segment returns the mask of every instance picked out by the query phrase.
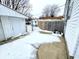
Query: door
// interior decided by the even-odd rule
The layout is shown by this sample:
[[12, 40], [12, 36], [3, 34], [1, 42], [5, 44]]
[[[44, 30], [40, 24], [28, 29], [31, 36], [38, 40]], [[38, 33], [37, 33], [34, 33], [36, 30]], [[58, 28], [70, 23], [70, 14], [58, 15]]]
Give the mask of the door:
[[1, 17], [0, 19], [0, 41], [4, 40], [5, 38], [4, 39], [4, 34], [1, 21]]

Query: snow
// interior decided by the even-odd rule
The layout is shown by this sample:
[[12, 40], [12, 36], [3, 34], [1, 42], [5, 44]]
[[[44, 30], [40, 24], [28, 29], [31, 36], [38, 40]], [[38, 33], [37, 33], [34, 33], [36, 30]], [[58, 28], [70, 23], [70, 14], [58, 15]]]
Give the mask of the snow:
[[[0, 46], [0, 59], [36, 59], [36, 52], [37, 52], [37, 49], [33, 47], [33, 46], [36, 46], [38, 49], [39, 45], [44, 43], [53, 43], [53, 42], [60, 42], [60, 40], [59, 37], [58, 37], [59, 35], [56, 34], [54, 35], [54, 34], [43, 34], [39, 32], [40, 29], [39, 28], [37, 28], [38, 30], [36, 30], [32, 32], [31, 33], [23, 38], [21, 38], [12, 42]], [[32, 46], [33, 45], [33, 46]]]

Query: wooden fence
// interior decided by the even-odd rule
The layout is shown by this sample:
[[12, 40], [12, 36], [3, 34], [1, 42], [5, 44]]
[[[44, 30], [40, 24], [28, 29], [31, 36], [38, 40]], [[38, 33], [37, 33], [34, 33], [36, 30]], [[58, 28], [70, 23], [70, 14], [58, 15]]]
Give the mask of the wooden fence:
[[64, 28], [64, 21], [62, 20], [50, 20], [52, 21], [46, 20], [41, 20], [39, 21], [38, 22], [38, 26], [42, 29], [44, 30], [55, 31], [63, 32]]

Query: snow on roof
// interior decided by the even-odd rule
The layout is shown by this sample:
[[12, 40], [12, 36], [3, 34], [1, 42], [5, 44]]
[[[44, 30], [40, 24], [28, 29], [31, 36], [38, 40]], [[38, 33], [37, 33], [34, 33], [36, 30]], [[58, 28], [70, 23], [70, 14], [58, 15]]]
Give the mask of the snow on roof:
[[1, 4], [0, 5], [0, 16], [6, 16], [15, 17], [24, 18], [28, 18], [26, 16], [20, 13], [9, 8]]
[[46, 17], [41, 17], [38, 19], [61, 19], [65, 17], [63, 16], [58, 16], [50, 17], [52, 16], [48, 16]]

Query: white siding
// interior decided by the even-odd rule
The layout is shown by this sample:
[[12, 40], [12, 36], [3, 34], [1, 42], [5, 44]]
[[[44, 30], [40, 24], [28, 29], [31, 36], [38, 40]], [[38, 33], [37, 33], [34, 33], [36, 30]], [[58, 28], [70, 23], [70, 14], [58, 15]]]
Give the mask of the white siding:
[[4, 29], [5, 37], [8, 38], [12, 36], [15, 36], [16, 35], [25, 33], [25, 20], [20, 18], [7, 17], [1, 17], [2, 21], [3, 29]]
[[13, 36], [13, 32], [11, 24], [8, 20], [10, 18], [6, 17], [1, 17], [3, 27], [6, 39], [7, 38], [8, 38], [12, 36]]
[[4, 40], [5, 38], [2, 26], [1, 19], [0, 20], [0, 41]]
[[67, 22], [67, 25], [65, 35], [66, 40], [68, 45], [69, 53], [71, 56], [74, 56], [77, 51], [76, 50], [78, 46], [79, 40], [78, 36], [79, 38], [79, 0], [71, 0], [71, 5], [73, 2], [72, 10], [70, 18]]
[[10, 20], [8, 21], [10, 21], [13, 28], [14, 35], [22, 34], [25, 33], [26, 29], [25, 31], [25, 20], [20, 18], [9, 18]]

